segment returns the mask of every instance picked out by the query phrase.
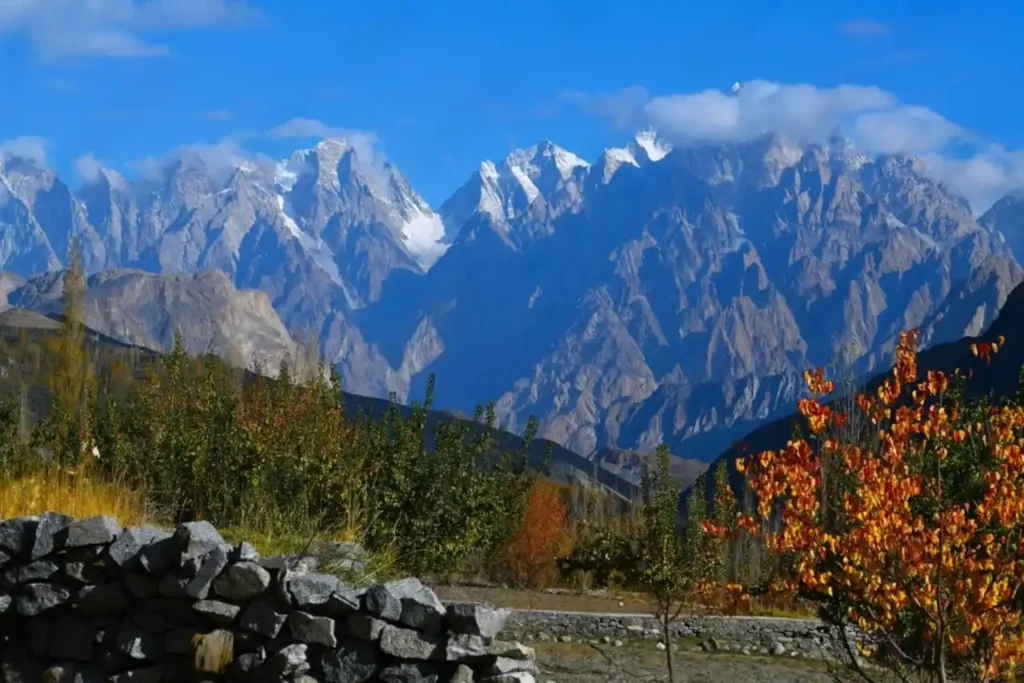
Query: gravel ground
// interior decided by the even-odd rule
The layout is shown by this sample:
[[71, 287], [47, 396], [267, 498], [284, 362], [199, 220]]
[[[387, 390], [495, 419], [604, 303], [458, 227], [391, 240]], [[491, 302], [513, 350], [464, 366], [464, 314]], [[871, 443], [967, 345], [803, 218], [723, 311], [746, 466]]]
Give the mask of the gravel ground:
[[[651, 683], [667, 681], [665, 654], [648, 641], [626, 642], [622, 647], [573, 643], [531, 643], [536, 649], [541, 674], [537, 677], [538, 683]], [[692, 651], [692, 644], [683, 644], [675, 654], [676, 681], [694, 683], [821, 683], [833, 680], [822, 663], [784, 657], [746, 656], [736, 653], [709, 653]]]

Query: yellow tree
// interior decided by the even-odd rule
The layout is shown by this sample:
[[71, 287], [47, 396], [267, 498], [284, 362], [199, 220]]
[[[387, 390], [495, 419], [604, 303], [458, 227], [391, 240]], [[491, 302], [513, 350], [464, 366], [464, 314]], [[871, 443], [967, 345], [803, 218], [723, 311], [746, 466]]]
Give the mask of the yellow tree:
[[86, 281], [76, 240], [70, 244], [68, 264], [64, 274], [63, 322], [60, 333], [47, 342], [53, 365], [47, 381], [51, 396], [51, 413], [41, 427], [44, 443], [52, 449], [55, 460], [61, 464], [69, 464], [77, 460], [88, 443], [91, 431], [88, 411], [91, 393], [95, 389], [93, 368], [86, 347], [85, 304]]
[[[1020, 405], [963, 400], [964, 375], [931, 372], [919, 379], [916, 354], [917, 332], [902, 334], [892, 375], [871, 395], [856, 396], [856, 408], [877, 428], [877, 440], [845, 442], [830, 435], [830, 427], [843, 424], [850, 416], [818, 401], [834, 388], [821, 369], [804, 374], [813, 396], [798, 404], [810, 433], [791, 440], [783, 450], [759, 453], [736, 461], [757, 497], [757, 515], [742, 514], [738, 524], [750, 534], [762, 534], [765, 547], [785, 558], [789, 572], [772, 588], [797, 592], [822, 603], [822, 615], [833, 624], [847, 662], [862, 680], [872, 681], [875, 675], [857, 654], [870, 655], [903, 680], [914, 678], [944, 682], [954, 675], [980, 681], [1013, 678], [1024, 648], [1020, 587], [1024, 571], [1024, 410]], [[839, 501], [837, 514], [825, 514], [821, 465], [827, 459]], [[998, 350], [999, 342], [975, 345], [975, 354], [987, 358]], [[849, 625], [859, 628], [860, 638], [847, 636]], [[760, 522], [770, 518], [779, 522], [768, 527]]]

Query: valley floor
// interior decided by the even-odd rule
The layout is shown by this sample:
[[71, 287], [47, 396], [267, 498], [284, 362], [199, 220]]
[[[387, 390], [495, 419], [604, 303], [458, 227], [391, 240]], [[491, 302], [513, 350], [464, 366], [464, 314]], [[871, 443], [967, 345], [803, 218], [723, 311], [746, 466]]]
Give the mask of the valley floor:
[[[668, 681], [664, 652], [657, 649], [652, 641], [628, 641], [621, 647], [575, 643], [531, 643], [536, 649], [541, 674], [537, 678], [539, 683], [658, 683]], [[787, 657], [747, 656], [736, 653], [707, 653], [692, 644], [684, 643], [675, 654], [676, 682], [692, 683], [822, 683], [832, 680], [824, 663]]]

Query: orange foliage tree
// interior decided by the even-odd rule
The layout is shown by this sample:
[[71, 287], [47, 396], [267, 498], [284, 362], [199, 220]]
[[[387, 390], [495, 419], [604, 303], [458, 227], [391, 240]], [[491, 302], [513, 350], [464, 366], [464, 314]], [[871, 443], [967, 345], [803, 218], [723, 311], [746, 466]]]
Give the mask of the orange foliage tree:
[[[869, 438], [840, 440], [831, 435], [850, 417], [818, 400], [834, 388], [821, 369], [804, 374], [813, 397], [799, 402], [810, 433], [794, 437], [783, 450], [764, 452], [736, 460], [757, 498], [756, 515], [741, 514], [737, 524], [749, 534], [761, 535], [765, 548], [783, 558], [786, 571], [769, 589], [792, 592], [820, 601], [822, 616], [834, 626], [840, 654], [863, 681], [876, 676], [859, 655], [870, 655], [904, 681], [914, 677], [944, 682], [953, 677], [984, 681], [1014, 677], [1024, 648], [1021, 585], [1024, 574], [1024, 411], [1018, 402], [965, 401], [963, 374], [932, 371], [918, 378], [915, 330], [901, 335], [893, 372], [873, 395], [857, 395], [856, 405], [871, 425]], [[975, 354], [988, 358], [1004, 341], [974, 345]], [[828, 496], [822, 482], [828, 462]], [[856, 626], [860, 635], [850, 638], [848, 626]]]
[[508, 568], [514, 580], [532, 587], [542, 587], [549, 585], [558, 572], [557, 560], [572, 552], [573, 536], [567, 509], [559, 486], [547, 479], [538, 478], [531, 491], [524, 515], [518, 529], [508, 542], [505, 551]]

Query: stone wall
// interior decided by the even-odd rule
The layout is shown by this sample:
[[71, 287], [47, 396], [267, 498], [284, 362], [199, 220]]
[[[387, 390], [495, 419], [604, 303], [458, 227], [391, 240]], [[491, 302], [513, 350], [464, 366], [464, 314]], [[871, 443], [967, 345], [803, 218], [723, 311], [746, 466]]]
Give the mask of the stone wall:
[[306, 572], [284, 558], [262, 559], [251, 545], [227, 545], [214, 527], [205, 522], [186, 523], [172, 533], [145, 527], [122, 528], [113, 517], [100, 517], [76, 521], [55, 513], [0, 522], [0, 679], [6, 683], [231, 681], [318, 683], [359, 683], [363, 681], [465, 683], [475, 681], [532, 683], [535, 666], [532, 648], [497, 639], [509, 612], [475, 605], [445, 605], [415, 578], [355, 590], [333, 575]]
[[[819, 620], [760, 617], [701, 616], [683, 616], [671, 625], [673, 637], [697, 639], [703, 648], [709, 650], [731, 650], [765, 654], [796, 656], [816, 659], [831, 658], [831, 640], [827, 627]], [[507, 620], [506, 631], [523, 640], [613, 641], [630, 638], [662, 639], [659, 623], [650, 615], [630, 614], [536, 611], [515, 610]]]

